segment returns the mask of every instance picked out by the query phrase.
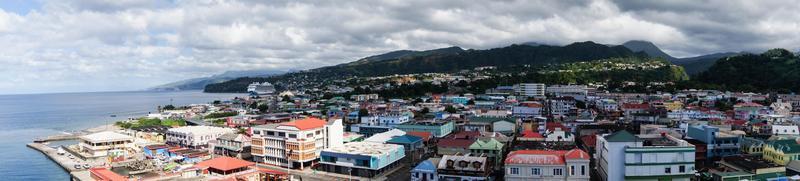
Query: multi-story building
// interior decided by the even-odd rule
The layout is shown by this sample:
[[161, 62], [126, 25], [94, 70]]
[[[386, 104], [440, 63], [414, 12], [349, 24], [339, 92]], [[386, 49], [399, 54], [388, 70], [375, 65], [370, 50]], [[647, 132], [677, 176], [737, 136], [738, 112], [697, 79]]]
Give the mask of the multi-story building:
[[527, 102], [523, 102], [518, 105], [512, 107], [512, 116], [518, 118], [529, 118], [527, 119], [538, 117], [542, 115], [542, 110], [544, 107], [541, 103], [533, 101], [525, 101]]
[[537, 83], [520, 83], [522, 84], [517, 84], [513, 86], [514, 92], [518, 95], [530, 97], [544, 97], [546, 88], [545, 89], [545, 84]]
[[395, 128], [408, 132], [416, 131], [423, 132], [430, 132], [434, 137], [441, 138], [446, 136], [453, 132], [455, 128], [454, 122], [450, 120], [433, 120], [431, 121], [421, 121], [409, 122], [402, 124], [396, 125]]
[[577, 113], [576, 100], [572, 97], [556, 97], [558, 98], [553, 98], [548, 100], [548, 102], [550, 110], [550, 114], [554, 115], [555, 116], [567, 116], [574, 111]]
[[322, 151], [320, 155], [321, 156], [319, 169], [323, 171], [327, 172], [364, 177], [374, 177], [382, 174], [387, 171], [392, 170], [400, 164], [399, 160], [405, 157], [404, 147], [400, 145], [369, 142], [351, 142], [339, 147], [327, 148]]
[[79, 137], [80, 141], [78, 144], [78, 150], [81, 154], [88, 155], [88, 157], [101, 157], [105, 156], [121, 158], [125, 158], [135, 151], [132, 149], [135, 148], [134, 142], [134, 137], [119, 133], [108, 131], [96, 133]]
[[564, 97], [566, 96], [573, 97], [579, 100], [585, 100], [585, 99], [589, 92], [589, 88], [585, 85], [551, 85], [546, 88], [546, 93], [552, 95], [556, 97]]
[[235, 133], [236, 129], [210, 126], [183, 126], [185, 127], [172, 128], [168, 129], [166, 133], [166, 142], [167, 144], [193, 148], [206, 148], [209, 141], [214, 140], [223, 135], [229, 133]]
[[[326, 121], [316, 118], [307, 118], [284, 123], [262, 125], [253, 127], [253, 133], [251, 151], [254, 162], [265, 163], [284, 167], [297, 168], [303, 168], [311, 165], [318, 160], [319, 154], [325, 146], [326, 138], [329, 136], [334, 137], [338, 135], [338, 140], [342, 141], [343, 134], [332, 134], [336, 131], [325, 132], [325, 127], [330, 125], [326, 125]], [[342, 124], [337, 119], [338, 124]], [[327, 136], [326, 133], [332, 133]]]
[[494, 163], [484, 156], [454, 155], [445, 155], [438, 159], [429, 159], [435, 162], [437, 166], [437, 170], [436, 174], [438, 174], [439, 178], [438, 180], [443, 180], [445, 181], [454, 180], [483, 181], [489, 181], [493, 179], [491, 175], [494, 169]]
[[600, 99], [595, 101], [595, 106], [599, 109], [606, 112], [611, 112], [620, 110], [619, 109], [619, 107], [618, 102], [612, 99]]
[[731, 155], [735, 155], [740, 153], [740, 144], [741, 136], [723, 131], [720, 131], [718, 127], [711, 126], [705, 125], [700, 125], [698, 126], [692, 126], [688, 127], [687, 132], [687, 136], [702, 142], [707, 145], [707, 153], [706, 157], [710, 159], [725, 156]]
[[781, 139], [777, 140], [772, 140], [767, 142], [763, 146], [763, 150], [762, 154], [764, 159], [770, 161], [779, 165], [786, 165], [792, 160], [800, 160], [800, 146], [795, 139]]
[[505, 160], [505, 180], [510, 181], [541, 180], [567, 180], [574, 181], [583, 180], [588, 181], [590, 177], [591, 168], [589, 167], [590, 155], [582, 150], [578, 149], [570, 150], [522, 150], [510, 152]]
[[596, 153], [595, 155], [597, 172], [600, 180], [606, 181], [629, 180], [683, 180], [687, 181], [695, 175], [695, 147], [686, 141], [674, 137], [667, 134], [634, 135], [624, 130], [610, 134], [597, 135], [596, 144]]
[[212, 154], [233, 157], [246, 160], [250, 160], [250, 147], [251, 139], [249, 136], [242, 134], [228, 133], [218, 137], [216, 140], [214, 140], [209, 142], [209, 148]]

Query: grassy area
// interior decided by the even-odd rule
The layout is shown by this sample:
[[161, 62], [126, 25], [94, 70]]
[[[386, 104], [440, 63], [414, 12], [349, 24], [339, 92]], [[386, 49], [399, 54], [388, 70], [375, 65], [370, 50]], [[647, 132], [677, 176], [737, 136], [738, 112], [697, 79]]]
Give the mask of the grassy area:
[[169, 119], [163, 120], [155, 118], [141, 118], [137, 120], [130, 122], [120, 121], [115, 123], [117, 126], [128, 129], [131, 128], [136, 128], [150, 126], [162, 125], [165, 126], [184, 126], [186, 125], [186, 121], [182, 119]]

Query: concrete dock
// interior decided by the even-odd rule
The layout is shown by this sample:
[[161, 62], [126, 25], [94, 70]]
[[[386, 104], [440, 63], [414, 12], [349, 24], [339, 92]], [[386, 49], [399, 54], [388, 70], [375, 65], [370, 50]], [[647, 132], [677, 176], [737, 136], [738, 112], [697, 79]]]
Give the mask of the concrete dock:
[[[42, 143], [30, 143], [26, 145], [31, 148], [41, 152], [50, 159], [61, 166], [65, 171], [69, 172], [73, 180], [85, 181], [91, 180], [95, 180], [91, 178], [88, 170], [83, 168], [75, 168], [75, 164], [82, 165], [88, 163], [92, 166], [95, 166], [95, 164], [81, 160], [76, 156], [68, 152], [64, 153], [63, 155], [59, 155], [57, 149]], [[72, 155], [72, 158], [69, 156]]]

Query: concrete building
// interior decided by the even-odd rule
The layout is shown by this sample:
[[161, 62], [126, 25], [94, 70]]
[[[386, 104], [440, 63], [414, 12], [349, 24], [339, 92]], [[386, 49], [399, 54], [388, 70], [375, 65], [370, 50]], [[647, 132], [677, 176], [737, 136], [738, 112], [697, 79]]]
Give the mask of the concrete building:
[[434, 137], [441, 138], [446, 136], [453, 132], [455, 128], [454, 122], [449, 120], [436, 120], [434, 121], [423, 121], [409, 122], [395, 126], [395, 128], [408, 132], [415, 131], [424, 132], [428, 132], [432, 133]]
[[597, 135], [596, 144], [596, 169], [601, 180], [606, 181], [629, 180], [683, 180], [687, 181], [695, 175], [695, 147], [686, 141], [665, 134], [635, 135], [623, 130], [611, 134]]
[[515, 84], [513, 87], [514, 91], [515, 94], [523, 96], [532, 97], [544, 97], [546, 88], [545, 89], [545, 84], [535, 83], [523, 83], [519, 84]]
[[411, 173], [411, 181], [437, 181], [438, 179], [437, 168], [435, 164], [434, 164], [432, 160], [434, 160], [438, 163], [439, 158], [429, 158], [431, 159], [427, 160], [421, 162], [410, 171]]
[[707, 153], [706, 157], [710, 159], [711, 158], [740, 154], [740, 144], [741, 136], [722, 131], [717, 127], [705, 125], [700, 125], [698, 126], [692, 126], [688, 127], [687, 132], [687, 136], [702, 142], [707, 145]]
[[579, 100], [585, 100], [585, 99], [589, 92], [589, 88], [585, 85], [550, 85], [552, 86], [547, 86], [546, 91], [546, 93], [552, 95], [556, 97], [567, 97], [565, 96], [573, 97]]
[[320, 161], [319, 170], [327, 172], [371, 178], [383, 174], [399, 165], [399, 160], [405, 157], [403, 146], [394, 144], [388, 144], [369, 142], [352, 142], [343, 145], [342, 147], [328, 148], [324, 149], [320, 155]]
[[134, 138], [130, 136], [123, 134], [110, 131], [95, 133], [79, 137], [80, 141], [78, 144], [78, 150], [81, 154], [88, 155], [88, 157], [101, 157], [108, 156], [122, 158], [128, 157], [130, 155], [135, 152]]
[[[311, 165], [318, 160], [319, 154], [326, 145], [326, 136], [339, 136], [338, 140], [342, 139], [343, 134], [334, 134], [336, 131], [325, 132], [326, 121], [316, 118], [307, 118], [284, 123], [262, 125], [253, 127], [253, 134], [251, 150], [253, 156], [253, 160], [256, 162], [293, 168], [304, 168]], [[335, 137], [327, 140], [337, 140]], [[337, 143], [331, 143], [327, 145], [336, 145]], [[331, 135], [326, 135], [326, 133], [331, 133]]]
[[484, 156], [454, 155], [445, 155], [436, 163], [437, 167], [437, 173], [440, 180], [480, 181], [490, 181], [494, 179], [491, 175], [493, 171], [494, 164]]
[[541, 180], [561, 180], [580, 181], [578, 180], [588, 181], [590, 177], [591, 168], [589, 167], [590, 155], [582, 150], [578, 149], [570, 150], [522, 150], [510, 152], [505, 160], [505, 181], [512, 181]]
[[209, 141], [215, 140], [219, 137], [225, 134], [230, 133], [235, 133], [236, 129], [210, 126], [183, 126], [185, 127], [172, 128], [168, 129], [166, 133], [166, 142], [167, 144], [193, 148], [206, 148]]
[[228, 133], [219, 137], [215, 140], [209, 142], [209, 149], [213, 154], [218, 155], [238, 158], [239, 159], [250, 160], [251, 156], [250, 151], [250, 147], [251, 139], [249, 136], [242, 134]]

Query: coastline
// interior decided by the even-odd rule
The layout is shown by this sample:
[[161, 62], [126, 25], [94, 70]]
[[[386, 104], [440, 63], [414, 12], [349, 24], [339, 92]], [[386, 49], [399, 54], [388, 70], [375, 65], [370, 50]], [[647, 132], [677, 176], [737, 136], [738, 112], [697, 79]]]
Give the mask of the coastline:
[[[58, 165], [67, 172], [68, 172], [72, 180], [93, 180], [87, 168], [75, 168], [75, 165], [79, 165], [84, 164], [93, 167], [101, 166], [104, 164], [103, 159], [83, 159], [79, 156], [75, 156], [76, 154], [66, 148], [66, 153], [59, 153], [58, 148], [49, 146], [49, 142], [53, 141], [70, 140], [74, 140], [83, 135], [91, 134], [100, 132], [121, 130], [121, 128], [113, 124], [105, 124], [98, 126], [85, 129], [75, 133], [51, 135], [44, 138], [38, 139], [31, 143], [28, 143], [26, 146], [39, 152]], [[63, 145], [58, 147], [64, 147]]]

